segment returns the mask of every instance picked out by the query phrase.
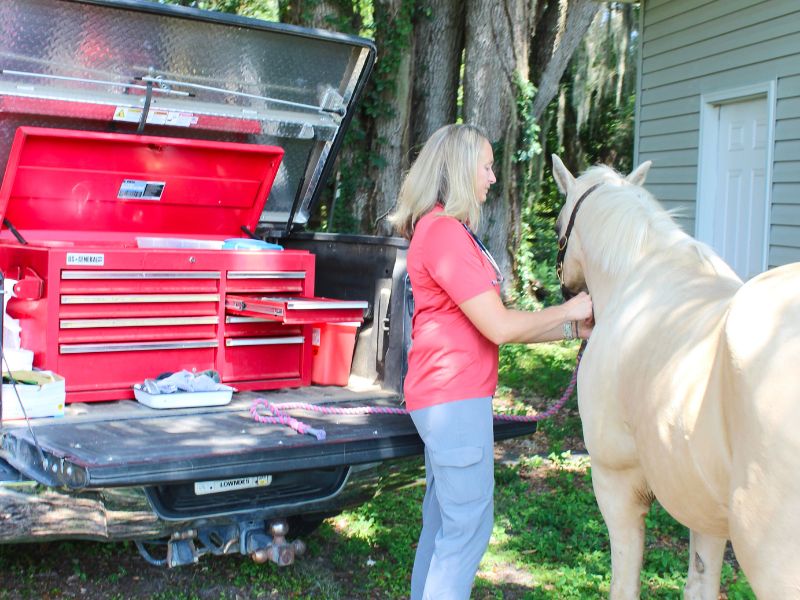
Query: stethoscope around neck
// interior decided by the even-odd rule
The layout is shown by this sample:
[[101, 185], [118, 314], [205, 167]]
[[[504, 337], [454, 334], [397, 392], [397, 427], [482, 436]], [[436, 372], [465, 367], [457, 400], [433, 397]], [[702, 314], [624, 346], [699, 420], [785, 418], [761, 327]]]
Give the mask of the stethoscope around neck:
[[504, 282], [504, 276], [497, 263], [487, 248], [474, 232], [469, 227], [466, 223], [462, 223], [463, 226], [475, 242], [483, 254], [492, 266], [497, 276], [496, 281], [498, 284]]

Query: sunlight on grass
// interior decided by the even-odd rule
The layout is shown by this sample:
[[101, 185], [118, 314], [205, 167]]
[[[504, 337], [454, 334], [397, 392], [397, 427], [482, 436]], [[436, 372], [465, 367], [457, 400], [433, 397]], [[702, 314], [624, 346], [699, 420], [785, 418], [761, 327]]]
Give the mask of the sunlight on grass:
[[365, 519], [356, 513], [346, 513], [332, 520], [332, 524], [339, 534], [349, 537], [356, 537], [364, 539], [371, 539], [375, 534], [375, 530], [374, 523], [369, 520]]
[[517, 396], [534, 395], [550, 398], [557, 398], [568, 384], [576, 363], [577, 350], [580, 345], [576, 342], [553, 342], [531, 345], [510, 344], [502, 346], [500, 351], [499, 382], [498, 394]]

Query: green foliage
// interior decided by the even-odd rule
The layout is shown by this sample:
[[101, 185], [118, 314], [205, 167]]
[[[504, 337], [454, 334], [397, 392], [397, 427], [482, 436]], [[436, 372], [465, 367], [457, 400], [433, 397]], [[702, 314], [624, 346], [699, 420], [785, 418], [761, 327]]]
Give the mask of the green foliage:
[[559, 282], [555, 270], [557, 247], [557, 237], [555, 227], [559, 209], [562, 199], [553, 180], [549, 178], [541, 182], [540, 187], [523, 209], [520, 245], [516, 266], [517, 275], [516, 300], [523, 308], [535, 308], [540, 302], [546, 306], [562, 302]]
[[[579, 342], [558, 342], [545, 344], [527, 345], [503, 345], [500, 350], [499, 387], [498, 395], [527, 398], [534, 397], [552, 399], [548, 405], [560, 398], [567, 388], [576, 364], [576, 357]], [[574, 393], [556, 417], [541, 421], [538, 426], [538, 430], [545, 435], [549, 445], [548, 452], [560, 453], [570, 448], [572, 443], [582, 435], [580, 419], [577, 414], [577, 400]], [[521, 401], [521, 412], [529, 412], [529, 408]]]
[[635, 95], [631, 94], [622, 105], [616, 106], [613, 98], [605, 97], [598, 100], [598, 113], [601, 117], [589, 119], [579, 133], [579, 137], [587, 155], [589, 164], [603, 163], [611, 165], [620, 172], [627, 173], [632, 170], [633, 145], [634, 137]]
[[[520, 137], [517, 154], [514, 159], [518, 162], [528, 163], [541, 153], [542, 149], [539, 139], [540, 128], [533, 113], [533, 103], [537, 91], [535, 85], [530, 81], [523, 78], [519, 72], [514, 72], [514, 82], [516, 90], [516, 100], [517, 118], [520, 124]], [[523, 191], [529, 191], [527, 186], [531, 183], [529, 179], [524, 182]]]
[[278, 0], [156, 0], [160, 3], [165, 4], [174, 4], [207, 10], [221, 12], [238, 14], [244, 16], [266, 20], [277, 21], [279, 15], [278, 4]]
[[391, 118], [395, 113], [394, 100], [397, 93], [398, 72], [409, 51], [413, 32], [413, 22], [417, 9], [415, 0], [403, 0], [398, 10], [389, 11], [385, 4], [360, 0], [355, 4], [363, 18], [363, 28], [359, 34], [375, 38], [378, 49], [378, 57], [358, 109], [347, 131], [337, 172], [337, 179], [328, 192], [328, 197], [335, 196], [329, 230], [342, 233], [362, 233], [370, 228], [365, 225], [366, 215], [356, 213], [356, 202], [363, 206], [382, 170], [387, 167], [387, 162], [381, 151], [388, 141], [377, 136], [375, 124], [377, 120]]
[[518, 395], [532, 395], [550, 398], [559, 397], [569, 381], [575, 365], [578, 342], [566, 343], [559, 342], [533, 345], [507, 344], [500, 347], [499, 382], [501, 390], [508, 391], [512, 390]]

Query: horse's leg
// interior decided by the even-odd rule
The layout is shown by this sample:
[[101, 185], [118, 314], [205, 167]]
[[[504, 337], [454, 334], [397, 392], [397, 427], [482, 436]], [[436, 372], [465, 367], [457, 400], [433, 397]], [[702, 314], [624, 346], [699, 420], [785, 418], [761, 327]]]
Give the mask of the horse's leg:
[[644, 545], [644, 517], [648, 511], [652, 500], [652, 495], [646, 483], [641, 469], [637, 467], [621, 470], [614, 469], [592, 464], [592, 479], [595, 496], [609, 532], [611, 549], [612, 576], [610, 595], [611, 600], [638, 600], [640, 587], [640, 574], [642, 565]]
[[[767, 481], [756, 493], [741, 493], [745, 500], [737, 504], [737, 512], [731, 518], [731, 537], [735, 554], [741, 568], [745, 572], [752, 591], [759, 600], [800, 600], [800, 529], [797, 514], [800, 503], [800, 494], [786, 489], [771, 481]], [[796, 472], [788, 472], [793, 466], [786, 470], [786, 477], [796, 477]], [[780, 504], [777, 510], [773, 510], [775, 502]]]
[[689, 568], [687, 580], [684, 592], [684, 600], [716, 600], [719, 595], [721, 569], [727, 540], [692, 530], [690, 534], [689, 557]]

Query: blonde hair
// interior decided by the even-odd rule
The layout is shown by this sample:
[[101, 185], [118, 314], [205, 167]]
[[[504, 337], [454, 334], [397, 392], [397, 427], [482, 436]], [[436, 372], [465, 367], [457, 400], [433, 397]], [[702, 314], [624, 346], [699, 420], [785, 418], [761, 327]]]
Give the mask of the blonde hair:
[[389, 218], [399, 234], [408, 239], [412, 236], [417, 221], [440, 202], [444, 207], [444, 214], [455, 218], [474, 229], [478, 227], [480, 219], [480, 203], [477, 191], [477, 176], [479, 155], [486, 137], [478, 127], [466, 124], [450, 124], [435, 131], [426, 142], [402, 183], [395, 212]]

